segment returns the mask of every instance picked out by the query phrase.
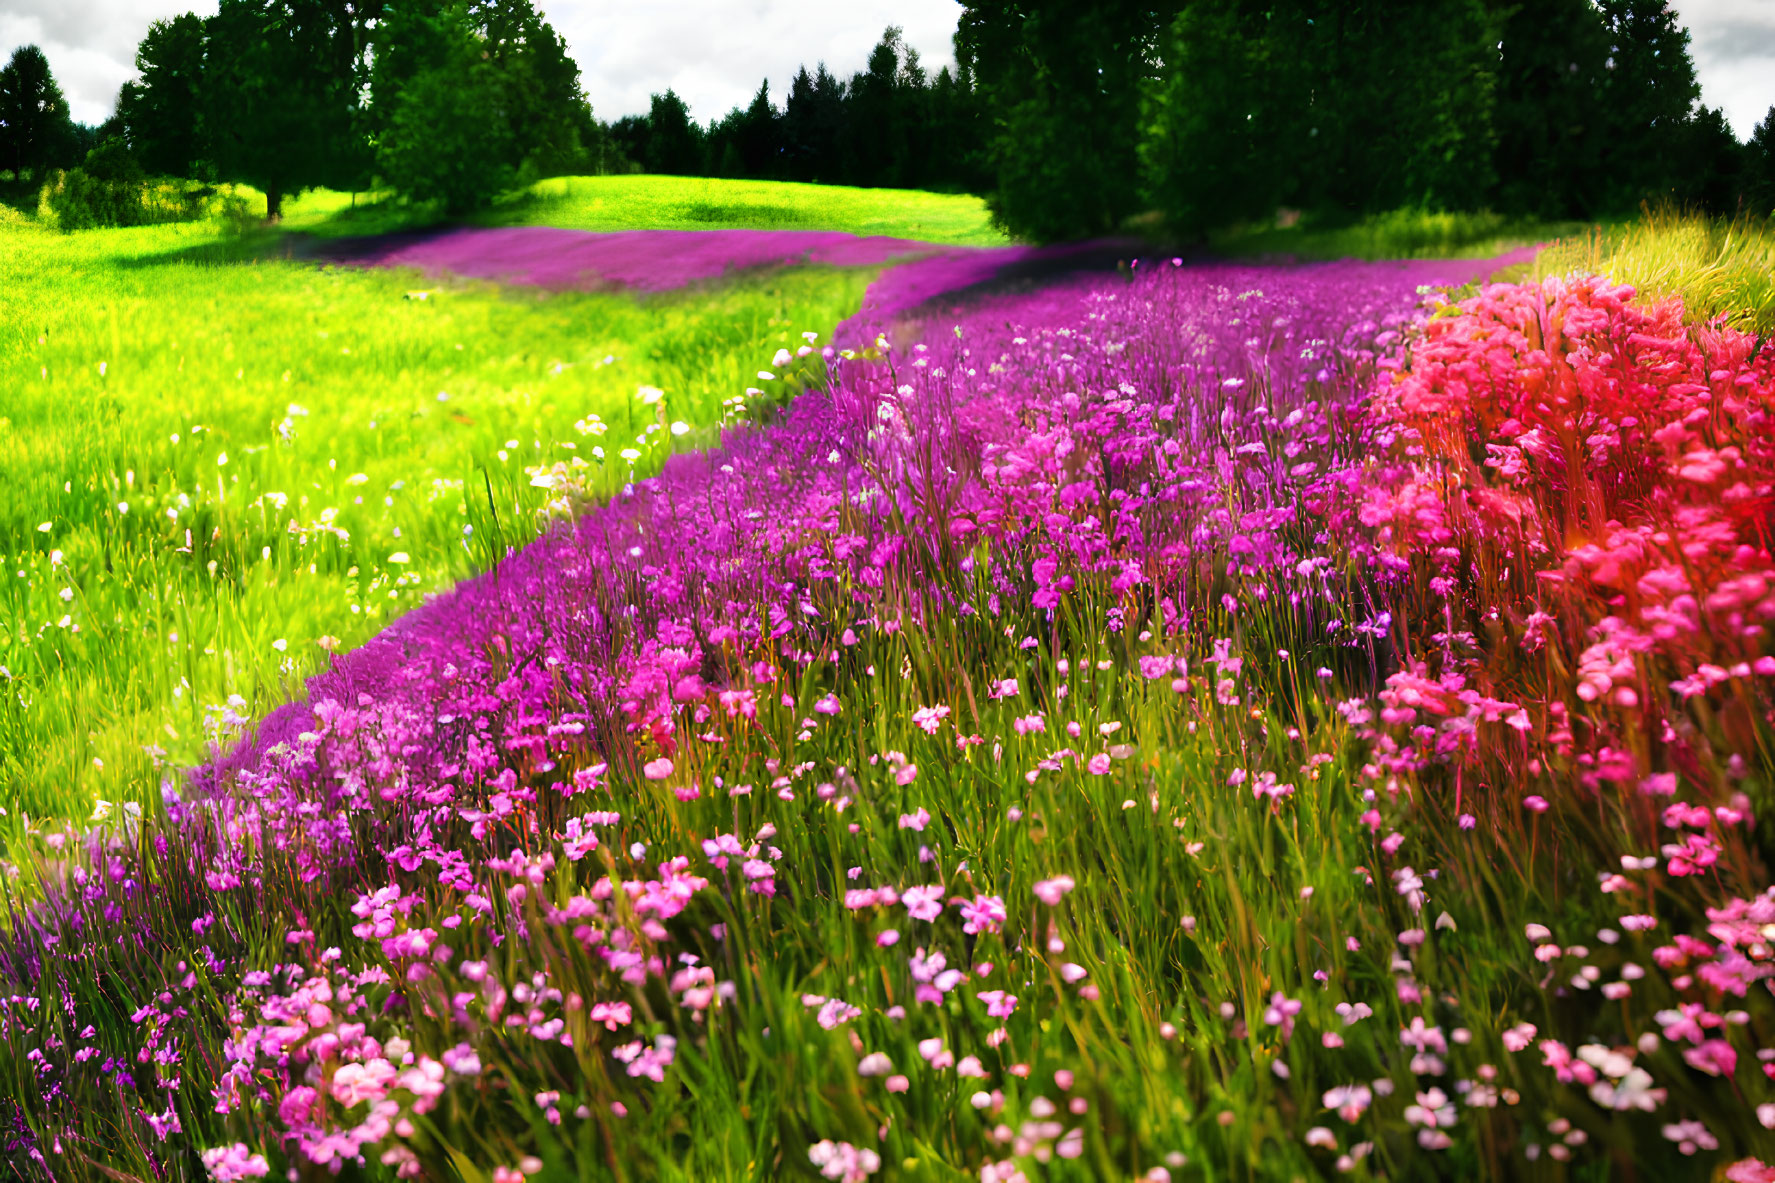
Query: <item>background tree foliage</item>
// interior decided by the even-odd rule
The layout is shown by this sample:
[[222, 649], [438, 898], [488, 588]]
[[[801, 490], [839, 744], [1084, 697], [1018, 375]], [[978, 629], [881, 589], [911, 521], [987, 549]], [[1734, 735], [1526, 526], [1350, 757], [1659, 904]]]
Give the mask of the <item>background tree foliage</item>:
[[887, 28], [862, 69], [846, 81], [831, 74], [824, 63], [797, 71], [781, 109], [772, 102], [767, 79], [749, 102], [702, 129], [674, 91], [653, 97], [649, 115], [624, 118], [611, 127], [611, 137], [628, 159], [647, 172], [945, 190], [981, 190], [989, 180], [982, 158], [984, 122], [974, 80], [966, 65], [929, 74], [896, 26]]
[[1161, 45], [1180, 5], [1175, 0], [983, 0], [966, 5], [956, 36], [957, 58], [973, 76], [992, 123], [984, 151], [993, 175], [992, 207], [1007, 228], [1043, 239], [1105, 232], [1145, 207], [1139, 184], [1143, 94], [1164, 80]]
[[39, 46], [27, 45], [17, 49], [6, 66], [0, 69], [0, 168], [21, 175], [28, 172], [35, 176], [46, 169], [65, 167], [76, 162], [82, 149], [81, 137], [69, 113], [66, 101]]
[[990, 126], [986, 141], [996, 211], [1012, 231], [1044, 239], [1102, 233], [1141, 213], [1186, 237], [1231, 222], [1271, 218], [1284, 206], [1335, 219], [1406, 207], [1481, 209], [1541, 217], [1593, 217], [1624, 213], [1661, 196], [1725, 213], [1754, 198], [1754, 152], [1738, 145], [1720, 113], [1701, 108], [1686, 31], [1663, 0], [1173, 0], [1169, 3], [972, 0], [962, 16], [956, 50], [975, 72]]
[[201, 92], [201, 125], [206, 134], [208, 154], [221, 179], [246, 182], [266, 192], [268, 217], [279, 217], [282, 195], [315, 185], [354, 190], [367, 184], [371, 160], [364, 134], [361, 86], [374, 6], [349, 0], [221, 0], [217, 15], [209, 21]]
[[0, 167], [18, 180], [77, 165], [115, 189], [158, 177], [247, 182], [265, 191], [272, 217], [285, 194], [316, 185], [357, 191], [377, 183], [456, 215], [539, 176], [624, 170], [982, 192], [1008, 230], [1040, 241], [1110, 233], [1141, 223], [1184, 238], [1297, 210], [1327, 224], [1400, 208], [1486, 210], [1536, 218], [1611, 217], [1663, 198], [1714, 212], [1775, 209], [1775, 112], [1740, 146], [1719, 111], [1702, 107], [1686, 31], [1663, 0], [965, 0], [955, 39], [956, 65], [930, 73], [896, 27], [888, 28], [856, 74], [840, 79], [822, 63], [797, 71], [779, 108], [765, 80], [747, 104], [701, 126], [675, 91], [653, 95], [649, 111], [606, 126], [594, 118], [566, 45], [529, 0], [220, 0], [217, 15], [156, 21], [143, 41], [113, 120], [97, 130], [74, 124], [41, 52], [26, 46], [0, 74]]
[[189, 13], [153, 23], [137, 50], [135, 64], [140, 79], [124, 83], [116, 111], [125, 136], [145, 172], [167, 176], [195, 176], [207, 170], [206, 151], [201, 128], [205, 55], [209, 35], [205, 20]]
[[410, 3], [387, 6], [376, 35], [370, 120], [375, 135], [377, 168], [388, 183], [416, 200], [440, 202], [448, 213], [459, 213], [478, 207], [521, 180], [573, 170], [584, 160], [587, 142], [598, 135], [574, 65], [562, 40], [527, 0], [461, 0], [455, 3]]

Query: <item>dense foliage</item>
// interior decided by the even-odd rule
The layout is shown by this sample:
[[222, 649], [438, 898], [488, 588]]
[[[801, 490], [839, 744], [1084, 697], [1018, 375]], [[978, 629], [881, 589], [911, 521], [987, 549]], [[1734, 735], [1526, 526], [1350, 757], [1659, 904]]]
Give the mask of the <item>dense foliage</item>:
[[621, 119], [611, 127], [612, 139], [628, 159], [648, 172], [944, 190], [979, 190], [987, 181], [982, 153], [985, 125], [967, 63], [929, 75], [897, 27], [889, 27], [869, 55], [866, 66], [846, 81], [833, 76], [822, 62], [811, 73], [804, 65], [794, 77], [781, 109], [773, 103], [766, 80], [749, 104], [702, 128], [694, 122], [681, 98], [671, 91], [653, 97], [649, 114]]
[[988, 143], [995, 207], [1012, 230], [1046, 239], [1103, 232], [1149, 210], [1177, 234], [1190, 235], [1238, 221], [1268, 221], [1287, 208], [1337, 219], [1412, 206], [1563, 218], [1630, 214], [1644, 199], [1666, 198], [1729, 214], [1743, 201], [1766, 202], [1766, 150], [1740, 147], [1718, 111], [1700, 107], [1686, 30], [1663, 0], [1564, 0], [1508, 5], [1489, 0], [1228, 0], [1080, 4], [1064, 0], [982, 0], [967, 5], [957, 37], [958, 56], [970, 65], [992, 125]]
[[40, 174], [43, 170], [71, 165], [78, 159], [80, 139], [65, 100], [41, 49], [32, 44], [19, 48], [0, 72], [0, 169], [15, 174]]
[[528, 0], [224, 0], [213, 17], [187, 15], [153, 23], [137, 52], [138, 78], [124, 85], [115, 118], [100, 134], [114, 134], [149, 174], [247, 183], [265, 192], [268, 216], [279, 216], [284, 195], [307, 188], [365, 189], [378, 177], [417, 202], [435, 202], [449, 213], [474, 208], [519, 181], [588, 167], [601, 137], [564, 44]]

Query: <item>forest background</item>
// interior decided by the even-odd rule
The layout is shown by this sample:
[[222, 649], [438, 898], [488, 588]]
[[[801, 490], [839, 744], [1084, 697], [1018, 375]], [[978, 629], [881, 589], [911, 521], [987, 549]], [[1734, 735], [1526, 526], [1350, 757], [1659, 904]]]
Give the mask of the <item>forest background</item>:
[[1775, 107], [1742, 145], [1719, 110], [1702, 105], [1686, 28], [1663, 0], [1214, 0], [1076, 2], [977, 0], [962, 6], [954, 66], [930, 73], [891, 26], [851, 78], [804, 65], [779, 102], [764, 82], [749, 105], [702, 125], [672, 90], [653, 96], [649, 113], [603, 122], [591, 109], [564, 41], [526, 0], [221, 0], [217, 14], [156, 21], [142, 42], [112, 118], [95, 128], [74, 122], [42, 51], [26, 45], [0, 73], [0, 197], [31, 210], [46, 202], [66, 228], [191, 217], [219, 183], [247, 183], [265, 194], [265, 214], [277, 218], [284, 196], [313, 187], [393, 194], [424, 218], [466, 215], [546, 175], [640, 172], [917, 188], [984, 195], [1007, 232], [1041, 242], [1143, 228], [1184, 242], [1229, 225], [1277, 219], [1331, 226], [1390, 209], [1484, 211], [1530, 219], [1608, 219], [1660, 200], [1721, 215], [1775, 209]]

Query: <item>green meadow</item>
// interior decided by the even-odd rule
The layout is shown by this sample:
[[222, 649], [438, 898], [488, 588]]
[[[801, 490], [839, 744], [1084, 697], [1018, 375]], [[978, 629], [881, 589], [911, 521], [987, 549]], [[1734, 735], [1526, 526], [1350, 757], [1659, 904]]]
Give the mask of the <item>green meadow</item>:
[[[0, 557], [0, 804], [13, 814], [88, 816], [100, 803], [144, 799], [172, 768], [198, 760], [228, 702], [252, 717], [292, 695], [301, 679], [405, 610], [537, 532], [552, 491], [533, 485], [531, 469], [571, 463], [588, 492], [610, 492], [631, 473], [617, 452], [654, 423], [638, 464], [644, 471], [670, 449], [706, 446], [728, 400], [801, 331], [825, 332], [857, 307], [873, 271], [783, 270], [661, 295], [546, 293], [315, 265], [282, 257], [276, 235], [233, 233], [218, 221], [62, 234], [15, 216], [0, 225]], [[318, 193], [292, 205], [290, 225], [338, 231], [353, 209], [348, 195]], [[837, 206], [822, 227], [906, 234], [877, 202]], [[584, 220], [618, 219], [621, 211], [586, 200]], [[663, 197], [629, 206], [637, 221], [652, 217]], [[591, 415], [609, 425], [607, 438], [580, 431]], [[666, 392], [656, 406], [636, 400], [643, 385]], [[658, 429], [675, 421], [694, 428], [679, 437]]]
[[[783, 182], [644, 175], [550, 177], [507, 197], [471, 220], [489, 226], [536, 225], [593, 231], [645, 229], [763, 229], [838, 230], [863, 236], [895, 237], [948, 245], [995, 246], [1011, 241], [992, 221], [984, 199], [973, 195]], [[406, 229], [434, 215], [428, 207], [413, 207], [385, 194], [356, 195], [316, 190], [286, 204], [284, 227], [323, 237]], [[263, 196], [244, 186], [234, 189], [253, 210], [263, 211]]]

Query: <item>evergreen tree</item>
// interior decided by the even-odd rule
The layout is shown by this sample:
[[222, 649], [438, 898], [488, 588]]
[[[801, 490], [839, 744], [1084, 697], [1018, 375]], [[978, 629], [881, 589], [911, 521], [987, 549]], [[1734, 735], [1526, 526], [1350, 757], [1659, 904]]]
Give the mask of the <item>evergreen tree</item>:
[[1775, 216], [1775, 106], [1772, 106], [1764, 118], [1755, 128], [1746, 150], [1745, 165], [1745, 187], [1747, 210], [1759, 216]]
[[785, 173], [790, 179], [809, 182], [838, 183], [851, 178], [846, 152], [845, 128], [850, 114], [844, 82], [832, 75], [822, 61], [811, 76], [804, 65], [790, 86], [783, 117], [783, 134], [785, 146]]
[[6, 67], [0, 69], [0, 167], [21, 178], [28, 171], [35, 180], [48, 169], [72, 167], [82, 156], [79, 133], [45, 56], [37, 45], [25, 45], [16, 50]]
[[1599, 11], [1590, 0], [1537, 0], [1512, 6], [1504, 17], [1494, 119], [1498, 137], [1496, 159], [1498, 207], [1509, 212], [1551, 218], [1600, 213], [1606, 196], [1602, 158], [1608, 118], [1603, 105], [1602, 85], [1610, 42]]
[[1750, 152], [1739, 143], [1720, 109], [1702, 106], [1680, 125], [1665, 194], [1679, 206], [1717, 215], [1736, 215], [1747, 200], [1746, 188]]
[[1677, 171], [1687, 124], [1701, 93], [1688, 50], [1689, 34], [1664, 0], [1596, 0], [1608, 46], [1599, 93], [1602, 114], [1600, 171], [1605, 179], [1604, 208], [1616, 212], [1630, 210], [1642, 200], [1673, 194], [1678, 182]]
[[848, 87], [847, 154], [853, 169], [852, 183], [867, 186], [891, 186], [900, 184], [908, 147], [901, 109], [901, 60], [904, 49], [902, 30], [891, 25], [870, 53], [865, 69], [853, 76]]
[[780, 127], [781, 117], [770, 100], [767, 78], [737, 124], [737, 144], [742, 176], [769, 180], [780, 175], [781, 138]]
[[652, 95], [645, 142], [641, 147], [641, 163], [648, 173], [689, 176], [699, 175], [703, 170], [703, 134], [700, 128], [690, 117], [687, 104], [669, 88], [665, 93]]

